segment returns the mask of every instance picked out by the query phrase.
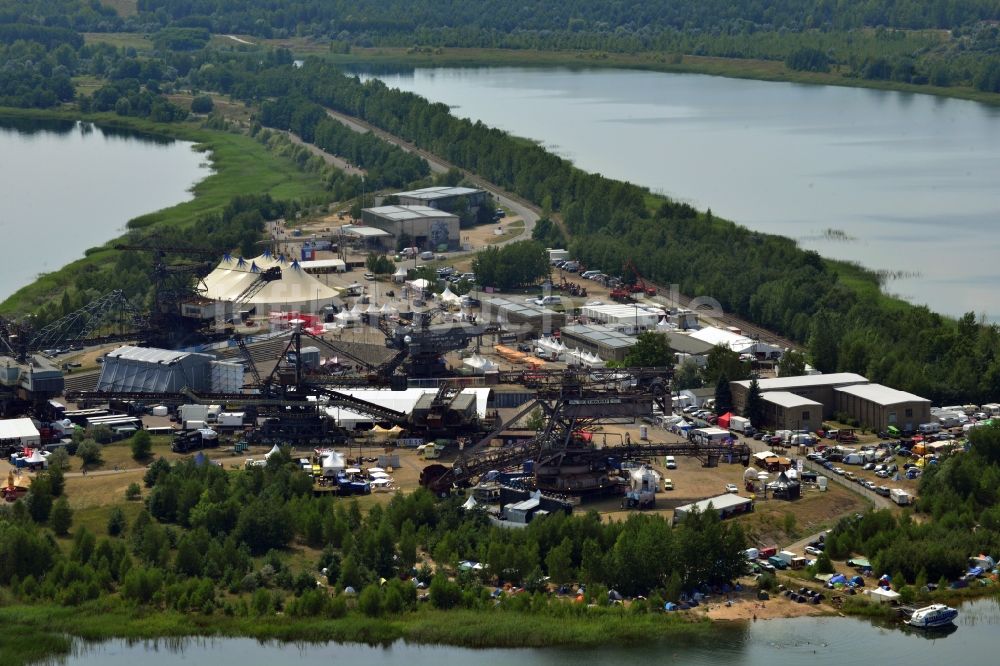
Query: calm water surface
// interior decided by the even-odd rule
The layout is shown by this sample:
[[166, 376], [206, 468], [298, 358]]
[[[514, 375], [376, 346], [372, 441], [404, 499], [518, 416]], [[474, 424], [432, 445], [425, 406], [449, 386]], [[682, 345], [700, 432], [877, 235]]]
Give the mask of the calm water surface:
[[119, 640], [81, 648], [64, 662], [69, 666], [163, 665], [232, 663], [247, 666], [355, 664], [383, 664], [390, 666], [496, 665], [515, 664], [522, 666], [578, 666], [582, 664], [642, 663], [667, 663], [703, 666], [843, 666], [851, 664], [904, 664], [908, 666], [931, 666], [996, 663], [997, 637], [1000, 609], [994, 599], [963, 605], [956, 632], [930, 639], [926, 634], [910, 634], [896, 628], [880, 628], [864, 620], [845, 618], [801, 618], [760, 622], [721, 629], [700, 640], [666, 640], [648, 645], [584, 650], [559, 648], [510, 650], [473, 650], [460, 648], [416, 646], [399, 642], [384, 648], [358, 645], [261, 643], [248, 639], [198, 639], [127, 644]]
[[615, 70], [571, 70], [555, 68], [480, 68], [472, 69], [420, 69], [405, 74], [379, 75], [387, 84], [454, 106], [454, 113], [537, 140], [584, 169], [640, 184], [722, 215], [754, 229], [791, 237], [829, 257], [858, 261], [868, 267], [907, 274], [888, 283], [888, 290], [944, 313], [959, 314], [969, 310], [1000, 318], [1000, 131], [1000, 110], [971, 102], [885, 91], [730, 79], [697, 75]]
[[0, 122], [0, 236], [3, 240], [4, 258], [0, 265], [0, 301], [34, 280], [39, 273], [54, 271], [83, 256], [85, 249], [98, 246], [122, 233], [128, 219], [191, 199], [190, 187], [211, 173], [205, 155], [194, 151], [192, 143], [160, 139], [116, 130], [98, 128], [88, 123], [15, 122], [4, 120]]

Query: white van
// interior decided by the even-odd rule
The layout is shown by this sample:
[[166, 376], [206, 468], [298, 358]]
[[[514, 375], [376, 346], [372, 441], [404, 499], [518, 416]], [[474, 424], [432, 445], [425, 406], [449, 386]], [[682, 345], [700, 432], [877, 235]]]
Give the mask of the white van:
[[665, 467], [668, 469], [676, 469], [677, 467], [676, 461], [674, 456], [669, 455], [665, 457]]
[[936, 434], [941, 431], [941, 427], [940, 423], [925, 423], [918, 426], [918, 431], [922, 434], [926, 435], [931, 434]]

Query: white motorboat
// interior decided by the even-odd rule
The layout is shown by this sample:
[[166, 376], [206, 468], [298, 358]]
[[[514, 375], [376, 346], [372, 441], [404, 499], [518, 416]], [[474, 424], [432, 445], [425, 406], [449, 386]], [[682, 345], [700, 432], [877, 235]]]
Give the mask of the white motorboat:
[[915, 610], [907, 622], [910, 626], [921, 628], [930, 628], [946, 626], [952, 624], [958, 614], [957, 609], [941, 604], [933, 604], [928, 606]]

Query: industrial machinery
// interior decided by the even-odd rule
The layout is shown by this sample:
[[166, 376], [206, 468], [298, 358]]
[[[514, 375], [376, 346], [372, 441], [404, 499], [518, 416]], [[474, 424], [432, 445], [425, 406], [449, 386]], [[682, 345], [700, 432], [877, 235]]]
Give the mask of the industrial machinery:
[[670, 413], [669, 385], [671, 370], [667, 368], [631, 368], [626, 369], [588, 369], [516, 373], [526, 386], [532, 386], [537, 392], [536, 404], [542, 408], [546, 424], [534, 439], [501, 449], [486, 448], [487, 438], [465, 451], [450, 468], [438, 464], [427, 466], [421, 476], [421, 484], [438, 494], [446, 494], [454, 488], [467, 486], [488, 472], [532, 461], [535, 489], [557, 496], [598, 496], [618, 492], [622, 487], [612, 475], [619, 460], [664, 455], [696, 456], [706, 465], [715, 465], [721, 460], [739, 461], [749, 464], [750, 450], [745, 444], [722, 443], [705, 446], [691, 443], [633, 445], [629, 442], [594, 442], [594, 426], [629, 423], [652, 415], [654, 403], [665, 413]]

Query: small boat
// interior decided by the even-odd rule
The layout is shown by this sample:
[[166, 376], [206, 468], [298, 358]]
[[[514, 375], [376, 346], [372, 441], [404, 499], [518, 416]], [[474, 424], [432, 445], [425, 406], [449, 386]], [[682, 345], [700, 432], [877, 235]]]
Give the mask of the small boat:
[[933, 604], [916, 610], [915, 610], [907, 621], [910, 626], [921, 628], [929, 628], [940, 627], [952, 624], [958, 614], [957, 609], [941, 604]]

